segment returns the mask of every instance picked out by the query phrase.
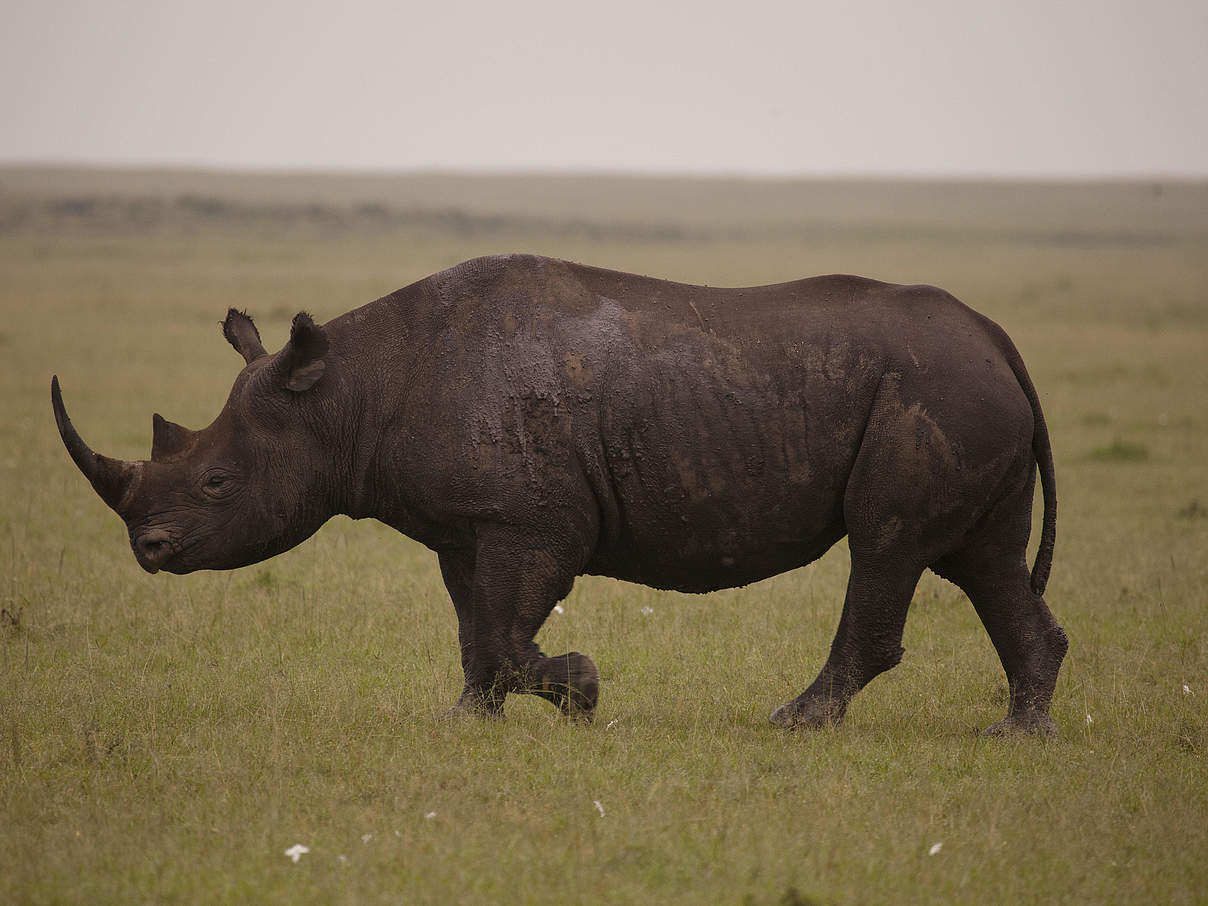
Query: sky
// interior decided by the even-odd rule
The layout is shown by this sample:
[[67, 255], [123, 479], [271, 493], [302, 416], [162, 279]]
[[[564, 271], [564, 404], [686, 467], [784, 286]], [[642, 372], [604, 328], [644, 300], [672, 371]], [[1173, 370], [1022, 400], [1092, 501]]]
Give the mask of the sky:
[[270, 169], [499, 171], [584, 170], [742, 174], [1069, 177], [1208, 176], [1208, 3], [1203, 0], [1077, 0], [824, 2], [610, 0], [606, 2], [345, 0], [333, 4], [298, 0], [117, 0], [0, 0], [0, 161]]

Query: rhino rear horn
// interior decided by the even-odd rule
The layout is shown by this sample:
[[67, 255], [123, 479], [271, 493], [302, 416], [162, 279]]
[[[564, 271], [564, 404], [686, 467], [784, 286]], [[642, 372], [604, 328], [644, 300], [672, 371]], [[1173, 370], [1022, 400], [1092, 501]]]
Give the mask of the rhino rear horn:
[[121, 515], [120, 507], [141, 467], [140, 463], [113, 459], [94, 452], [82, 439], [70, 421], [63, 404], [58, 379], [54, 375], [51, 386], [52, 404], [57, 425], [62, 439], [74, 462], [104, 502]]
[[196, 439], [198, 433], [163, 418], [156, 412], [153, 416], [153, 434], [151, 458], [151, 462], [162, 462], [186, 452], [191, 448]]
[[260, 335], [251, 318], [246, 314], [230, 308], [222, 324], [223, 334], [235, 349], [245, 360], [249, 364], [255, 360], [267, 354], [261, 342]]

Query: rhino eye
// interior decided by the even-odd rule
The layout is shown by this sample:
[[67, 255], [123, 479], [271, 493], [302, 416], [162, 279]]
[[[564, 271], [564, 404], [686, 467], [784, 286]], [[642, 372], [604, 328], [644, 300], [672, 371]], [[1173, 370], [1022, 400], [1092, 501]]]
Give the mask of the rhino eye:
[[222, 470], [214, 469], [207, 472], [202, 479], [202, 489], [205, 494], [214, 498], [222, 498], [234, 490], [235, 484], [232, 475]]

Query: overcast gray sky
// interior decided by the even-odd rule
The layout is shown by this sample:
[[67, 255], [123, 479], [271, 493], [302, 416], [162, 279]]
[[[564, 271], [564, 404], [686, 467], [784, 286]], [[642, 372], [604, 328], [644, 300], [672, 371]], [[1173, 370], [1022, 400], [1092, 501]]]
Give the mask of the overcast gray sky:
[[0, 0], [0, 160], [336, 169], [587, 169], [750, 173], [970, 175], [1208, 175], [1208, 3], [1204, 0], [955, 2], [912, 0], [902, 3], [607, 0], [584, 3], [537, 0], [309, 3], [304, 0], [114, 0]]

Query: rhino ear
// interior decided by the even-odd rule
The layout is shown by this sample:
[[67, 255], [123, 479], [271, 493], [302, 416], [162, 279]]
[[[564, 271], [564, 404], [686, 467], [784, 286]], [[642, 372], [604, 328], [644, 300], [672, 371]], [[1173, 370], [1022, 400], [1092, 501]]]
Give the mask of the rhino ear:
[[259, 333], [252, 320], [248, 315], [231, 308], [222, 324], [223, 334], [231, 344], [243, 357], [248, 364], [257, 359], [267, 354], [261, 342]]
[[288, 390], [299, 392], [308, 390], [320, 379], [326, 368], [324, 359], [329, 347], [327, 335], [320, 326], [316, 325], [307, 313], [301, 311], [293, 320], [289, 342], [277, 355], [279, 372]]
[[196, 440], [197, 432], [187, 429], [163, 418], [156, 412], [153, 416], [153, 436], [151, 458], [151, 462], [163, 462], [188, 451]]

